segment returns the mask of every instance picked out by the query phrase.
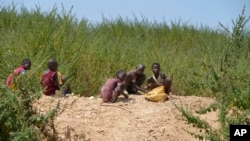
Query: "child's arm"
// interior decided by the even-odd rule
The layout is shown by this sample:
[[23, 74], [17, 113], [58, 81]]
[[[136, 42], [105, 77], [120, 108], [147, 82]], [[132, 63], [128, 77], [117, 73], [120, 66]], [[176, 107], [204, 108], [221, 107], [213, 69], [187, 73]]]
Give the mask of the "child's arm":
[[118, 89], [118, 93], [121, 94], [126, 98], [130, 97], [129, 96], [127, 90], [126, 92], [126, 87], [125, 83], [118, 83], [117, 85]]
[[147, 92], [147, 90], [143, 88], [138, 86], [139, 85], [134, 84], [134, 88], [135, 86], [136, 90], [139, 90], [145, 93]]
[[154, 77], [150, 76], [147, 81], [147, 89], [150, 90], [151, 90], [162, 85], [157, 84], [153, 78]]
[[157, 87], [161, 86], [161, 85], [154, 83], [148, 83], [148, 90], [151, 90]]

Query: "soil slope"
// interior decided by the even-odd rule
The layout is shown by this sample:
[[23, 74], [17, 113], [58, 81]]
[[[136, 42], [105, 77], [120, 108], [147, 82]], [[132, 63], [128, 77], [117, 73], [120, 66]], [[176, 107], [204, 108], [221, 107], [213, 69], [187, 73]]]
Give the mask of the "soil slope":
[[[160, 103], [149, 102], [144, 99], [143, 95], [130, 95], [129, 99], [124, 99], [120, 96], [117, 103], [110, 104], [102, 103], [102, 100], [98, 97], [81, 97], [70, 95], [67, 97], [53, 97], [43, 96], [33, 104], [38, 109], [40, 113], [44, 113], [56, 107], [57, 103], [60, 102], [60, 108], [54, 122], [56, 131], [57, 131], [59, 140], [65, 141], [69, 140], [74, 141], [74, 140], [89, 141], [168, 141], [172, 141], [176, 140], [181, 141], [194, 141], [199, 140], [187, 132], [188, 131], [198, 133], [200, 129], [195, 128], [184, 119], [176, 108], [174, 104], [181, 105], [185, 109], [195, 113], [194, 111], [207, 106], [215, 101], [211, 98], [191, 96], [173, 96], [174, 99]], [[213, 111], [199, 116], [206, 121], [214, 128], [218, 130], [219, 126], [217, 121], [218, 117], [217, 111]]]

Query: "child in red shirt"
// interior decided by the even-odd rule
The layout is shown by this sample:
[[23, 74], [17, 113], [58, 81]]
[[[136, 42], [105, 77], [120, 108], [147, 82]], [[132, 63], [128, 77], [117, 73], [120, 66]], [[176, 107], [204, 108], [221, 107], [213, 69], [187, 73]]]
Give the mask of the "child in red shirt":
[[14, 77], [20, 75], [18, 74], [23, 74], [27, 71], [25, 70], [29, 70], [31, 67], [31, 63], [30, 59], [23, 59], [21, 65], [22, 66], [17, 67], [14, 71], [14, 72], [9, 75], [6, 80], [6, 87], [8, 87], [14, 90], [15, 90], [17, 86], [16, 85], [16, 84], [12, 82], [12, 81]]
[[122, 94], [125, 98], [129, 98], [127, 97], [129, 96], [123, 93], [125, 87], [124, 85], [124, 81], [126, 77], [126, 72], [121, 70], [116, 73], [116, 77], [108, 79], [105, 83], [101, 90], [101, 96], [103, 100], [103, 102], [109, 102], [113, 103], [116, 102], [116, 101], [120, 94]]
[[[55, 94], [58, 89], [60, 91], [62, 85], [65, 83], [66, 79], [67, 78], [63, 78], [61, 73], [57, 71], [58, 65], [57, 61], [53, 59], [50, 59], [47, 64], [48, 70], [44, 71], [43, 75], [42, 73], [40, 84], [41, 82], [42, 87], [44, 90], [44, 94], [50, 96]], [[67, 86], [66, 89], [62, 90], [62, 93], [64, 96], [71, 91], [69, 86]]]

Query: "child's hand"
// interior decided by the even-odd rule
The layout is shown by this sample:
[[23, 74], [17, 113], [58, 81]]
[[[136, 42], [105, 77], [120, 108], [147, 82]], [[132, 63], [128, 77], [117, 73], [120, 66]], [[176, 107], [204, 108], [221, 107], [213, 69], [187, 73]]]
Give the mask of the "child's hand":
[[127, 95], [128, 95], [128, 94], [127, 90], [124, 90], [123, 93]]
[[166, 96], [168, 97], [168, 100], [172, 100], [174, 98], [170, 95]]

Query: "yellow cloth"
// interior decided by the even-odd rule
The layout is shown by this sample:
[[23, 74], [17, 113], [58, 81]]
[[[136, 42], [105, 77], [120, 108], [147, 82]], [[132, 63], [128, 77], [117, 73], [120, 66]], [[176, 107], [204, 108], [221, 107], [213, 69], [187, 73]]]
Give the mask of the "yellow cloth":
[[164, 86], [160, 86], [156, 88], [155, 88], [147, 93], [147, 94], [144, 95], [145, 99], [149, 101], [156, 102], [163, 102], [167, 99], [167, 95], [164, 90]]
[[57, 81], [59, 85], [63, 85], [62, 74], [59, 72], [57, 72]]
[[17, 90], [17, 86], [16, 82], [12, 82], [11, 86], [9, 87], [13, 90]]

